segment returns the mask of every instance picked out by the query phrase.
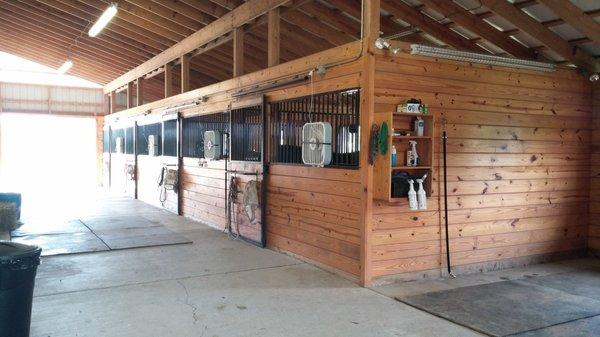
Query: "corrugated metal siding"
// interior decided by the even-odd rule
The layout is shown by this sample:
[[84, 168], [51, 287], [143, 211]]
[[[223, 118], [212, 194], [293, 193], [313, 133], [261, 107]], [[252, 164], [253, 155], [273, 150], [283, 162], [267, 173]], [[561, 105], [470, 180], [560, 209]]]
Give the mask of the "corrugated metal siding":
[[104, 114], [104, 104], [102, 90], [98, 89], [63, 87], [58, 87], [11, 83], [0, 83], [0, 111], [9, 112], [19, 112], [55, 114], [94, 115], [100, 115]]

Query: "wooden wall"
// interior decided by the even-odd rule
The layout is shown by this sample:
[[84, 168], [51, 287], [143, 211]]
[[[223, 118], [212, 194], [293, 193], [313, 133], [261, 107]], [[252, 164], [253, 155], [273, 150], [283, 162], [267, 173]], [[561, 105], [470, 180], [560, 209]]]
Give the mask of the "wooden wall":
[[[184, 158], [183, 164], [181, 191], [182, 195], [182, 215], [220, 229], [224, 229], [226, 224], [225, 197], [225, 160], [210, 161], [200, 166], [198, 158]], [[257, 242], [261, 242], [261, 215], [260, 208], [256, 208], [255, 215], [258, 221], [252, 225], [243, 211], [241, 194], [234, 204], [232, 225], [235, 233], [239, 232], [243, 236]], [[248, 175], [236, 174], [237, 187], [239, 191], [243, 191], [248, 181], [253, 180], [262, 181], [262, 164], [255, 162], [228, 162], [228, 169], [243, 172], [256, 172], [258, 175]], [[230, 185], [227, 180], [227, 189]], [[257, 185], [260, 189], [261, 182]]]
[[593, 88], [593, 96], [592, 100], [593, 104], [593, 118], [592, 149], [592, 171], [590, 195], [591, 199], [590, 204], [590, 225], [588, 246], [593, 250], [600, 253], [600, 83], [596, 82]]
[[396, 110], [396, 105], [412, 97], [421, 98], [437, 117], [435, 150], [433, 194], [427, 211], [409, 211], [406, 205], [375, 201], [373, 209], [372, 258], [372, 275], [379, 276], [437, 269], [445, 265], [443, 218], [440, 205], [441, 169], [441, 131], [445, 121], [448, 134], [448, 201], [452, 265], [459, 266], [480, 263], [491, 263], [512, 258], [585, 248], [588, 225], [591, 129], [590, 83], [574, 72], [563, 70], [551, 73], [505, 69], [415, 57], [404, 54], [394, 58], [378, 56], [376, 62], [375, 89], [376, 115]]
[[355, 277], [359, 277], [360, 267], [360, 230], [363, 223], [360, 218], [360, 170], [315, 168], [298, 165], [271, 165], [268, 181], [267, 214], [267, 243], [269, 247], [290, 252]]

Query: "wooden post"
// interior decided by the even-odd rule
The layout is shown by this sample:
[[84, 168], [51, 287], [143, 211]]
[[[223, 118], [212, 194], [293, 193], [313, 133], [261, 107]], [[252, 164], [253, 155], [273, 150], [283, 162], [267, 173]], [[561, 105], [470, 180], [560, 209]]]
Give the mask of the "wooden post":
[[110, 114], [112, 114], [116, 112], [116, 106], [117, 108], [116, 99], [116, 91], [111, 91], [109, 95], [110, 95]]
[[143, 105], [143, 85], [144, 81], [143, 77], [141, 77], [137, 79], [137, 85], [136, 90], [137, 90], [136, 94], [137, 106]]
[[127, 87], [127, 93], [126, 91], [127, 99], [127, 109], [134, 107], [133, 90], [133, 82], [128, 82]]
[[268, 68], [279, 64], [280, 60], [280, 11], [279, 7], [278, 7], [268, 12]]
[[244, 32], [242, 27], [234, 29], [233, 38], [233, 78], [243, 75], [244, 71]]
[[369, 1], [364, 1], [364, 15], [363, 30], [364, 34], [363, 43], [361, 92], [360, 95], [361, 104], [360, 109], [360, 122], [361, 138], [360, 165], [362, 190], [361, 199], [361, 218], [362, 222], [361, 231], [361, 241], [360, 264], [361, 269], [360, 282], [362, 286], [368, 287], [372, 285], [371, 248], [373, 188], [373, 166], [368, 163], [371, 126], [373, 125], [375, 105], [374, 94], [375, 58], [373, 52], [375, 40], [379, 37], [380, 25], [380, 0], [371, 0]]
[[172, 90], [173, 86], [173, 82], [172, 65], [170, 64], [165, 64], [164, 69], [164, 97], [166, 98], [172, 96], [173, 92]]
[[190, 59], [189, 55], [184, 55], [180, 57], [181, 73], [181, 94], [190, 90], [190, 77], [189, 79], [190, 70], [189, 65]]

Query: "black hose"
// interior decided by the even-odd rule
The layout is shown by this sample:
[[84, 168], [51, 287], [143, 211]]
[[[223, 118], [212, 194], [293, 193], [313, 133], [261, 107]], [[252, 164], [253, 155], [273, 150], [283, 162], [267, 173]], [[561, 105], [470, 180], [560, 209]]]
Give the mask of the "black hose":
[[454, 276], [451, 271], [450, 256], [449, 230], [448, 211], [447, 183], [447, 134], [445, 130], [443, 132], [443, 164], [444, 186], [444, 207], [445, 229], [446, 236], [445, 238], [447, 262], [447, 271], [450, 276]]

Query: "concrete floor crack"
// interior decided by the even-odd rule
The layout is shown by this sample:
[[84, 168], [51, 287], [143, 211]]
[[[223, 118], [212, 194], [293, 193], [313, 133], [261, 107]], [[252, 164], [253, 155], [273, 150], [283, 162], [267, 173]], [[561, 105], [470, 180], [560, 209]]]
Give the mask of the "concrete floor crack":
[[[190, 302], [190, 297], [189, 292], [187, 288], [181, 280], [177, 280], [177, 283], [182, 287], [184, 291], [186, 296], [185, 299], [184, 304], [192, 309], [192, 315], [195, 325], [198, 321], [197, 313], [198, 309], [197, 306]], [[205, 332], [207, 327], [208, 326], [205, 326]]]

